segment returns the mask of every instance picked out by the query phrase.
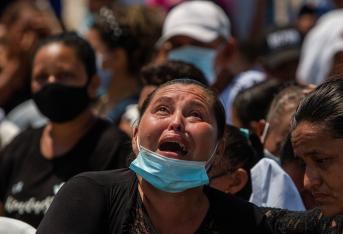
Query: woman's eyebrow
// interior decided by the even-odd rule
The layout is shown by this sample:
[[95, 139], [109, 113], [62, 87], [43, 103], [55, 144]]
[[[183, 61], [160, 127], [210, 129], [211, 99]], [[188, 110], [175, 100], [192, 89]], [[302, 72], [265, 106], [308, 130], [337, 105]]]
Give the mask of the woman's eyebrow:
[[156, 100], [153, 101], [153, 103], [168, 102], [174, 101], [173, 100], [173, 98], [165, 96], [161, 96], [163, 97], [157, 97]]
[[195, 100], [191, 100], [188, 104], [190, 106], [196, 108], [200, 108], [206, 110], [207, 110], [207, 105], [206, 105], [203, 103], [199, 101]]
[[313, 157], [329, 156], [330, 156], [330, 155], [323, 152], [321, 152], [317, 150], [310, 150], [306, 152], [305, 152], [308, 156]]

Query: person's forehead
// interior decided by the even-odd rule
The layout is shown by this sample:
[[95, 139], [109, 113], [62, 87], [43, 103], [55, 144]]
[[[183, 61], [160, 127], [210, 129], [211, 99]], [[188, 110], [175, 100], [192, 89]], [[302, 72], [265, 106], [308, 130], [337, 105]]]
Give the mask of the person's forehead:
[[295, 148], [298, 147], [302, 147], [302, 145], [306, 142], [311, 142], [315, 140], [319, 137], [326, 136], [330, 136], [330, 135], [327, 130], [323, 124], [318, 124], [305, 121], [300, 123], [299, 123], [297, 127], [292, 131], [291, 138], [292, 143]]
[[318, 125], [305, 121], [304, 122], [300, 122], [293, 131], [292, 134], [292, 138], [294, 138], [300, 135], [309, 136], [311, 136], [317, 134], [319, 130], [320, 130]]
[[341, 155], [340, 149], [343, 144], [343, 139], [335, 138], [332, 133], [324, 125], [316, 124], [311, 125], [307, 123], [305, 127], [303, 124], [302, 128], [296, 129], [294, 134], [292, 134], [292, 143], [294, 151], [296, 156], [304, 159], [309, 158], [314, 158], [319, 157], [324, 155], [337, 156]]
[[204, 91], [206, 90], [200, 86], [192, 84], [173, 84], [158, 89], [155, 94], [152, 100], [156, 100], [160, 98], [165, 97], [176, 98], [180, 96], [188, 97], [192, 97], [194, 101], [195, 100], [200, 101], [208, 105], [210, 104], [211, 97], [209, 96], [208, 92]]
[[68, 57], [71, 59], [76, 60], [79, 62], [81, 62], [79, 58], [77, 57], [75, 49], [70, 46], [64, 45], [63, 43], [57, 42], [52, 42], [41, 47], [37, 52], [36, 57], [35, 55], [35, 59], [36, 61], [37, 57], [43, 56], [47, 56]]
[[53, 42], [54, 43], [50, 43], [42, 47], [40, 51], [38, 52], [44, 51], [50, 53], [56, 53], [60, 52], [60, 51], [62, 48], [62, 44]]

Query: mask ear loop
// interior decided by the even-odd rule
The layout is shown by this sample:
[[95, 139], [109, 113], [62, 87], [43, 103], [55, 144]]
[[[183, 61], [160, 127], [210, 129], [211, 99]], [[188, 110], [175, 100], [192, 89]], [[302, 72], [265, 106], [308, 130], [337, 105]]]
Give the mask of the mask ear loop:
[[138, 135], [137, 136], [136, 141], [138, 150], [141, 151], [141, 147], [140, 142]]
[[270, 125], [269, 122], [265, 122], [267, 123], [265, 124], [261, 138], [261, 143], [264, 144], [267, 134], [269, 130]]
[[216, 153], [218, 147], [218, 143], [217, 143], [210, 157], [207, 161], [205, 167], [206, 171], [210, 171], [209, 170], [212, 165], [212, 161], [213, 161], [215, 157], [214, 157]]

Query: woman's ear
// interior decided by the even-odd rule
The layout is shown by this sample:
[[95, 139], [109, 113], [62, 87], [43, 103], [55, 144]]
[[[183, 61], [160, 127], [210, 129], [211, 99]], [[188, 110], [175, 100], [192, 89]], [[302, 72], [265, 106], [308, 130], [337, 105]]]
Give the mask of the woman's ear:
[[263, 133], [266, 123], [267, 122], [263, 119], [261, 119], [257, 121], [253, 121], [250, 123], [250, 127], [253, 133], [257, 135], [259, 137], [261, 137]]
[[139, 142], [137, 141], [138, 135], [138, 127], [133, 127], [132, 130], [132, 140], [131, 138], [132, 149], [135, 155], [137, 155], [139, 151], [139, 145], [138, 147]]
[[243, 189], [245, 187], [249, 180], [249, 175], [246, 170], [242, 168], [238, 168], [238, 169], [231, 173], [230, 176], [231, 178], [230, 183], [225, 190], [226, 193], [236, 194], [237, 193]]

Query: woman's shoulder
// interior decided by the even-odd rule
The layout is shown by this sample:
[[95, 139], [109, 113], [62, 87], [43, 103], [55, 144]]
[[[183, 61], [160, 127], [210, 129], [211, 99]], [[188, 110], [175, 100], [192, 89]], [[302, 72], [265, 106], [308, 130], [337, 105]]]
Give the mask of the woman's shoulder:
[[[121, 220], [125, 213], [127, 205], [130, 200], [131, 189], [136, 181], [134, 174], [127, 169], [120, 169], [119, 170], [92, 172], [83, 173], [75, 176], [66, 183], [62, 187], [55, 197], [49, 209], [39, 227], [37, 233], [110, 233], [105, 231], [109, 229], [107, 221], [112, 220], [115, 227], [121, 224]], [[69, 217], [73, 217], [75, 221], [71, 222]]]
[[77, 175], [68, 180], [61, 188], [58, 192], [54, 200], [61, 200], [68, 199], [68, 197], [78, 197], [78, 199], [85, 201], [91, 197], [96, 197], [101, 198], [101, 200], [111, 201], [118, 198], [118, 196], [123, 198], [128, 196], [134, 191], [137, 186], [137, 180], [135, 174], [126, 168], [121, 169], [102, 171], [95, 171], [85, 172]]
[[87, 181], [92, 184], [103, 187], [123, 186], [127, 186], [131, 183], [129, 182], [134, 182], [136, 177], [134, 173], [130, 170], [127, 168], [122, 168], [122, 169], [99, 171], [85, 172], [77, 175], [72, 178], [72, 180], [80, 180]]

